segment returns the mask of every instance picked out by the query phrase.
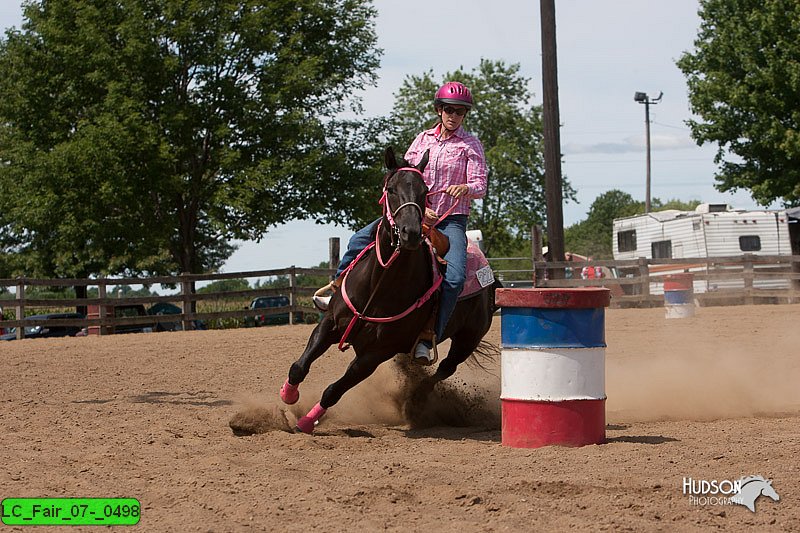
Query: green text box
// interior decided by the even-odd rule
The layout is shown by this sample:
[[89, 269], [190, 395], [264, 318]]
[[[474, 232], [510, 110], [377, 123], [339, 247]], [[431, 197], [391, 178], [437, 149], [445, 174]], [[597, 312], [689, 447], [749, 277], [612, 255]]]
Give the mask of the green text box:
[[139, 522], [141, 514], [141, 507], [138, 500], [131, 498], [4, 498], [0, 511], [3, 525], [134, 525]]

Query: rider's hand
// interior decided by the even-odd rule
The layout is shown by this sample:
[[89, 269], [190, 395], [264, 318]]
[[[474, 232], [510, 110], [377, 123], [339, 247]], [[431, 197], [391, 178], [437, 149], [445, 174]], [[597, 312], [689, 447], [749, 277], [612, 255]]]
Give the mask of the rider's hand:
[[469, 191], [468, 185], [464, 184], [458, 185], [451, 185], [446, 188], [446, 193], [455, 198], [458, 198], [467, 194]]
[[438, 214], [433, 209], [429, 208], [426, 207], [425, 212], [424, 224], [425, 223], [431, 225], [436, 222], [438, 218]]

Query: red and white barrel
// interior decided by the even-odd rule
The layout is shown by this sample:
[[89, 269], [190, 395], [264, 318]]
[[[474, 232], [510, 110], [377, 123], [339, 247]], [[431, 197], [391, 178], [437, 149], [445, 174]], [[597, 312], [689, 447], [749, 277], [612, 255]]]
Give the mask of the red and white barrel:
[[664, 278], [664, 300], [665, 314], [666, 318], [686, 318], [694, 316], [695, 312], [694, 294], [693, 287], [693, 274], [689, 272], [669, 275]]
[[605, 288], [571, 288], [497, 289], [496, 302], [501, 308], [501, 373], [502, 445], [520, 448], [535, 448], [549, 445], [578, 446], [605, 442], [605, 308], [610, 304], [610, 291]]

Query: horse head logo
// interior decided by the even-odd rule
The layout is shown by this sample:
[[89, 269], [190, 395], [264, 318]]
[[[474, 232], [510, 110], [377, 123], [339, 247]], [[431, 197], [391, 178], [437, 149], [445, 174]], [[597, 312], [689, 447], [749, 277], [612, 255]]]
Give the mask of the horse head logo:
[[768, 497], [775, 501], [779, 501], [780, 497], [772, 486], [772, 480], [767, 480], [760, 476], [750, 476], [739, 479], [740, 491], [731, 497], [731, 502], [746, 506], [751, 512], [755, 512], [755, 502], [759, 496], [763, 495]]

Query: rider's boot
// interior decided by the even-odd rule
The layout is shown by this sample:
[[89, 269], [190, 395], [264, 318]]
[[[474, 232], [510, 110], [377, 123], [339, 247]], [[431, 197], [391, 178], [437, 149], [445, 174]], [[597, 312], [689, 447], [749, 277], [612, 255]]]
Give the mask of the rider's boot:
[[426, 340], [420, 340], [417, 345], [415, 350], [414, 357], [415, 362], [425, 365], [429, 365], [435, 363], [435, 358], [433, 350], [433, 342]]
[[342, 282], [342, 276], [330, 282], [328, 285], [327, 285], [317, 290], [312, 298], [314, 305], [321, 311], [327, 311], [332, 295], [337, 292]]
[[438, 305], [436, 305], [435, 309], [423, 330], [418, 337], [416, 347], [414, 348], [413, 357], [414, 362], [424, 365], [430, 365], [436, 362], [438, 355], [436, 348], [436, 338], [434, 330], [435, 319], [437, 315]]

